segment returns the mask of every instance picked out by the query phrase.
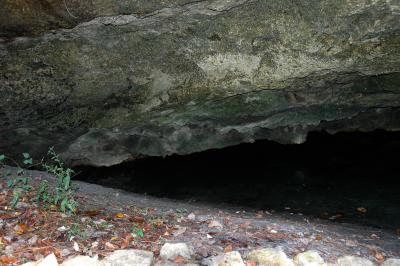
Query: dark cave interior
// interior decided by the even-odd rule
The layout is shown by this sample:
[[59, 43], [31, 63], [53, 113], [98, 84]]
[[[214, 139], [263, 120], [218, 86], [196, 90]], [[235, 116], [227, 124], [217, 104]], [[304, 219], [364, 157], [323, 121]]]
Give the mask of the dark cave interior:
[[89, 182], [148, 195], [215, 206], [223, 206], [229, 208], [272, 211], [286, 215], [305, 215], [321, 219], [328, 219], [340, 222], [352, 223], [390, 229], [400, 228], [400, 196], [398, 189], [400, 182], [400, 132], [390, 132], [377, 130], [369, 133], [357, 132], [339, 133], [332, 135], [325, 132], [316, 132], [310, 133], [305, 143], [298, 145], [284, 145], [269, 141], [259, 141], [218, 150], [212, 150], [184, 156], [175, 155], [164, 158], [146, 158], [107, 168], [82, 167], [77, 169], [80, 173], [78, 179]]

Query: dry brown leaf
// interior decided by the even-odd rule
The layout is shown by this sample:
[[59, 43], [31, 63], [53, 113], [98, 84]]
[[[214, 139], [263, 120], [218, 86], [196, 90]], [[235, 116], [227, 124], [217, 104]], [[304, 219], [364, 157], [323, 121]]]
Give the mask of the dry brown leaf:
[[87, 216], [91, 217], [99, 215], [101, 212], [100, 210], [88, 210], [84, 212], [84, 215]]
[[17, 259], [15, 258], [3, 256], [0, 257], [0, 262], [6, 264], [16, 263], [17, 261]]
[[376, 250], [374, 251], [374, 255], [375, 259], [379, 262], [382, 262], [385, 258], [385, 257], [383, 253]]
[[145, 219], [143, 217], [139, 216], [136, 216], [132, 218], [132, 221], [137, 223], [141, 223], [145, 222]]
[[320, 241], [324, 238], [319, 234], [318, 233], [315, 237], [315, 240]]
[[125, 217], [125, 214], [121, 213], [116, 213], [115, 215], [115, 219], [116, 218], [120, 219]]
[[185, 258], [181, 256], [178, 256], [174, 258], [173, 262], [178, 264], [182, 264], [186, 262], [186, 259]]
[[105, 245], [106, 248], [109, 249], [114, 250], [118, 248], [118, 246], [113, 244], [109, 242], [106, 242]]
[[122, 239], [121, 243], [120, 248], [123, 249], [127, 248], [129, 245], [129, 240], [127, 239]]
[[219, 221], [213, 220], [208, 224], [209, 229], [210, 228], [222, 228], [223, 226]]
[[28, 231], [28, 229], [29, 229], [27, 225], [23, 223], [21, 223], [17, 224], [14, 228], [14, 232], [15, 230], [16, 234], [21, 235]]
[[367, 213], [367, 209], [363, 207], [359, 207], [355, 210], [357, 210], [357, 212], [365, 214], [363, 213]]
[[240, 225], [240, 228], [245, 229], [249, 227], [251, 223], [250, 221], [246, 221], [246, 222]]

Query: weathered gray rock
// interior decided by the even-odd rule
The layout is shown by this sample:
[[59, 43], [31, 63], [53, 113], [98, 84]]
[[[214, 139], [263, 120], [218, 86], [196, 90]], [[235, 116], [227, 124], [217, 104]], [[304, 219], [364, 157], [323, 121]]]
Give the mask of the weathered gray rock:
[[295, 262], [297, 266], [325, 266], [327, 265], [317, 251], [311, 250], [308, 251], [300, 253], [295, 256], [294, 261]]
[[398, 258], [389, 258], [391, 259], [388, 259], [384, 262], [380, 265], [383, 266], [400, 266], [400, 259]]
[[28, 262], [24, 264], [20, 265], [21, 266], [57, 266], [59, 265], [57, 260], [54, 254], [52, 253], [50, 254], [44, 258], [38, 261], [34, 262]]
[[176, 263], [169, 261], [161, 261], [163, 260], [159, 261], [155, 264], [153, 265], [156, 266], [198, 266], [198, 264], [190, 263], [183, 264], [181, 263]]
[[233, 252], [228, 252], [220, 255], [205, 259], [202, 264], [209, 266], [221, 266], [219, 265], [228, 266], [245, 266], [245, 265], [241, 256], [239, 252], [235, 251], [231, 251]]
[[367, 259], [359, 257], [353, 256], [342, 256], [344, 257], [340, 257], [337, 262], [337, 266], [374, 266], [374, 263], [373, 263]]
[[[270, 139], [285, 143], [302, 143], [309, 131], [325, 129], [331, 132], [346, 130], [400, 129], [400, 40], [399, 5], [397, 0], [356, 1], [302, 1], [213, 0], [203, 1], [177, 0], [170, 1], [144, 0], [136, 1], [114, 0], [82, 1], [73, 0], [32, 2], [5, 0], [0, 3], [0, 82], [0, 152], [12, 155], [27, 151], [39, 158], [52, 144], [71, 164], [112, 165], [144, 156], [163, 156], [171, 154], [186, 154], [212, 148], [219, 148], [260, 139]], [[37, 37], [13, 37], [33, 34]]]
[[128, 266], [126, 265], [133, 266], [151, 266], [153, 262], [154, 258], [154, 256], [152, 252], [140, 250], [117, 250], [105, 258], [101, 261], [102, 265], [103, 266]]
[[100, 266], [102, 265], [99, 261], [97, 257], [81, 256], [75, 256], [77, 257], [70, 258], [65, 261], [60, 265], [62, 266]]
[[262, 249], [255, 250], [251, 252], [250, 252], [247, 258], [252, 261], [253, 261], [258, 265], [279, 266], [294, 266], [294, 264], [292, 260], [288, 258], [284, 252], [279, 248], [264, 248]]
[[164, 260], [171, 260], [179, 256], [184, 257], [182, 258], [190, 259], [193, 254], [193, 251], [187, 244], [183, 243], [165, 243], [162, 247], [160, 251], [160, 257]]

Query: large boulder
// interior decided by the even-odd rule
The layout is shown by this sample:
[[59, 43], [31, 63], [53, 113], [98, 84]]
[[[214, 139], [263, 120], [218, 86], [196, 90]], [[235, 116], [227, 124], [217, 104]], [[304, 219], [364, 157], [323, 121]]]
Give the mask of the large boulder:
[[[26, 151], [40, 157], [52, 144], [72, 164], [107, 166], [145, 156], [165, 156], [171, 154], [184, 154], [262, 139], [269, 139], [285, 143], [303, 143], [309, 131], [326, 129], [330, 132], [348, 130], [400, 130], [400, 7], [397, 0], [324, 0], [312, 1], [270, 0], [144, 1], [107, 0], [85, 1], [70, 0], [58, 1], [25, 1], [5, 0], [0, 3], [0, 91], [0, 152], [15, 153]], [[15, 11], [25, 7], [25, 13], [5, 12], [3, 6]]]

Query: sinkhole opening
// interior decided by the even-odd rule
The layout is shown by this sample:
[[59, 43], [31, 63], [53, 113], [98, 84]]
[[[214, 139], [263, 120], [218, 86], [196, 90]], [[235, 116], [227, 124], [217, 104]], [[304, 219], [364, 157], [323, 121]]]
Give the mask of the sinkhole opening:
[[371, 132], [350, 132], [331, 135], [325, 132], [316, 132], [310, 133], [305, 144], [285, 145], [270, 141], [260, 141], [217, 150], [213, 150], [182, 156], [175, 155], [164, 158], [146, 158], [111, 167], [82, 167], [76, 170], [81, 172], [79, 179], [88, 182], [148, 195], [202, 204], [235, 208], [247, 208], [253, 210], [275, 211], [284, 215], [306, 215], [322, 219], [328, 219], [340, 222], [348, 222], [384, 228], [400, 228], [400, 196], [399, 192], [400, 176], [400, 132], [377, 131]]

